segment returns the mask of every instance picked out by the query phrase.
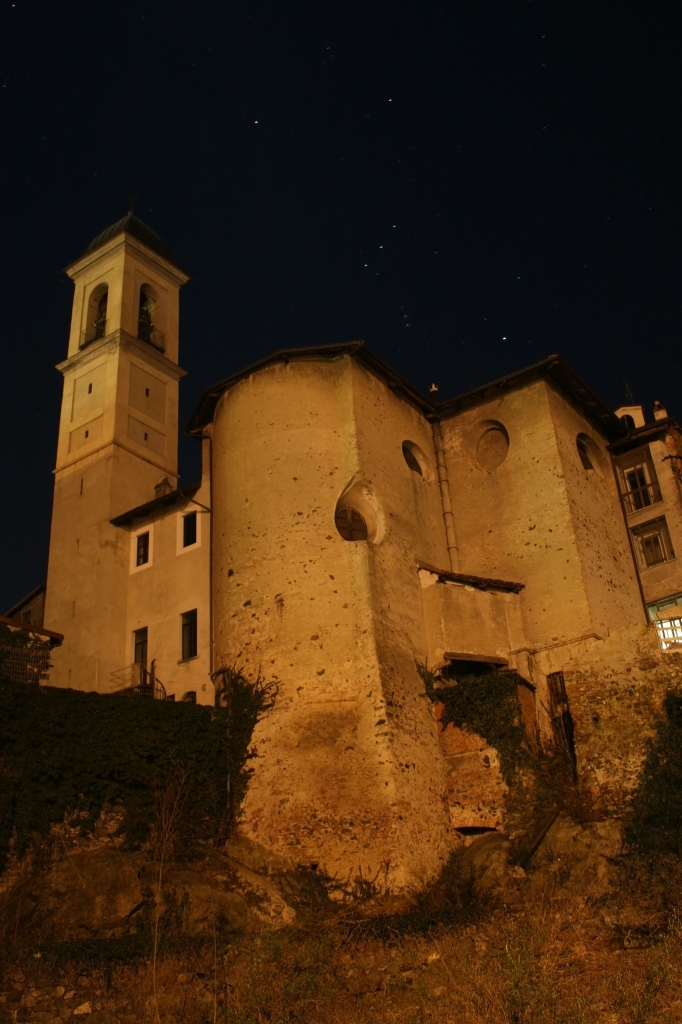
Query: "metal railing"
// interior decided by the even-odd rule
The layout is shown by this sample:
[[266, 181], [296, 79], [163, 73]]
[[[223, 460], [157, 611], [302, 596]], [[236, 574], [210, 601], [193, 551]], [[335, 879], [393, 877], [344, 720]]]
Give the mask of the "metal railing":
[[49, 644], [36, 641], [25, 646], [0, 646], [0, 677], [4, 677], [16, 683], [39, 685], [40, 682], [48, 679], [50, 664], [50, 649]]
[[146, 342], [162, 352], [165, 352], [165, 334], [157, 329], [153, 324], [143, 320], [138, 320], [138, 332], [137, 336], [139, 340]]
[[640, 487], [625, 491], [623, 497], [627, 513], [630, 514], [634, 512], [650, 506], [662, 500], [660, 490], [657, 483], [649, 483]]
[[116, 695], [145, 698], [159, 700], [166, 700], [167, 696], [164, 686], [156, 677], [154, 660], [150, 670], [140, 664], [136, 663], [111, 673], [111, 678], [113, 682], [112, 693]]
[[106, 332], [106, 318], [100, 318], [86, 327], [81, 333], [80, 349], [105, 336]]

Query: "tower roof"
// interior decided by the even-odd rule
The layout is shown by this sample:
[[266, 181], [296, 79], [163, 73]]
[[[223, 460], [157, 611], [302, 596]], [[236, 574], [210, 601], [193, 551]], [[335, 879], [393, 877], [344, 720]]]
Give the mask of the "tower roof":
[[127, 215], [104, 230], [91, 241], [82, 254], [84, 256], [94, 251], [118, 235], [124, 232], [134, 237], [171, 264], [178, 266], [177, 261], [171, 249], [160, 237], [156, 232], [143, 222], [131, 211]]

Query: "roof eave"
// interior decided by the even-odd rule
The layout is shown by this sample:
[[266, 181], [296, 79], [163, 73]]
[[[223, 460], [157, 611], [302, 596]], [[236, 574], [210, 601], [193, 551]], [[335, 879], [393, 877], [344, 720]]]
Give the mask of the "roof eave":
[[473, 406], [487, 400], [493, 394], [498, 394], [503, 390], [520, 388], [534, 380], [544, 379], [558, 386], [560, 390], [569, 395], [591, 421], [610, 439], [615, 440], [622, 436], [626, 429], [619, 419], [558, 355], [554, 354], [541, 361], [491, 382], [455, 398], [448, 400], [438, 407], [440, 418], [448, 418], [465, 408]]
[[110, 520], [111, 525], [118, 527], [131, 525], [135, 519], [151, 518], [156, 510], [176, 504], [178, 500], [191, 500], [200, 488], [201, 482], [177, 489], [134, 508]]
[[428, 398], [368, 348], [363, 340], [328, 345], [286, 349], [280, 350], [211, 386], [203, 392], [185, 428], [185, 432], [191, 436], [200, 436], [204, 428], [212, 419], [218, 401], [223, 394], [242, 380], [271, 365], [299, 360], [326, 358], [334, 360], [347, 356], [352, 356], [385, 381], [386, 385], [397, 392], [427, 415], [435, 417], [435, 408]]

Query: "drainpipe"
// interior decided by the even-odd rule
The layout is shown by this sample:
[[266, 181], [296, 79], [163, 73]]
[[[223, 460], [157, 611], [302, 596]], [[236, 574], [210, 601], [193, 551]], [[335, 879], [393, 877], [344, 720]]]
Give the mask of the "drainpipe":
[[440, 421], [435, 418], [432, 422], [432, 427], [442, 505], [450, 567], [452, 572], [459, 572], [459, 558], [454, 525], [447, 468], [444, 455], [442, 435]]

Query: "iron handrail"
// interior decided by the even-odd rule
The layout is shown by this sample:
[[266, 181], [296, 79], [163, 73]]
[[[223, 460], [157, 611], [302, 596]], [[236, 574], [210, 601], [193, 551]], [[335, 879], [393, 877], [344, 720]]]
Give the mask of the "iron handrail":
[[623, 497], [627, 513], [630, 514], [657, 503], [662, 500], [660, 489], [657, 483], [648, 483], [644, 485], [624, 492]]
[[157, 329], [153, 324], [145, 320], [138, 320], [138, 331], [137, 335], [138, 339], [149, 344], [165, 353], [165, 334]]
[[87, 326], [81, 333], [80, 349], [105, 336], [106, 332], [106, 326], [107, 318], [102, 317]]

